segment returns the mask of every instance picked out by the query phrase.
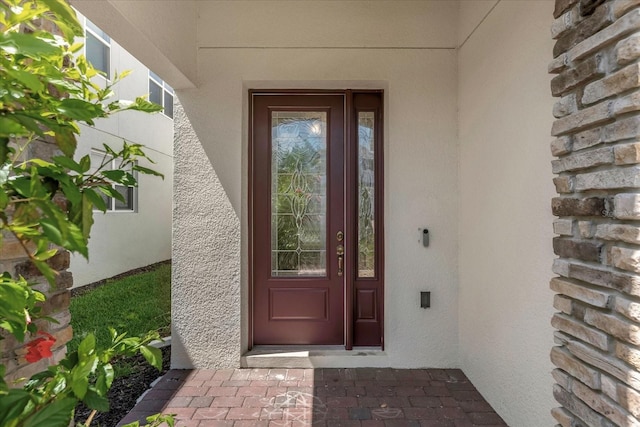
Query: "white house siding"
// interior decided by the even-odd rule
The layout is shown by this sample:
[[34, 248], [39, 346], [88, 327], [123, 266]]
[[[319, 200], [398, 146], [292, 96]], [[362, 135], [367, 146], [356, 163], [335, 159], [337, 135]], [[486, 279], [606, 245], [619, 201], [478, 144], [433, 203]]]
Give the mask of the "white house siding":
[[[498, 3], [472, 35], [464, 34], [460, 41], [468, 40], [459, 50], [460, 223], [459, 228], [460, 266], [459, 311], [460, 333], [460, 367], [510, 426], [533, 427], [555, 424], [549, 413], [554, 404], [551, 393], [552, 383], [549, 350], [553, 344], [553, 333], [550, 323], [553, 296], [548, 287], [553, 259], [550, 201], [555, 192], [551, 178], [549, 132], [553, 118], [550, 112], [553, 102], [549, 88], [550, 77], [546, 72], [553, 46], [549, 31], [553, 18], [554, 3], [550, 1], [491, 1], [484, 13]], [[476, 2], [461, 2], [461, 16], [469, 15]]]
[[[133, 269], [171, 258], [171, 221], [173, 162], [173, 120], [161, 114], [150, 115], [134, 112], [127, 112], [96, 121], [95, 128], [82, 126], [77, 151], [77, 159], [90, 153], [92, 149], [102, 149], [103, 142], [116, 149], [120, 148], [124, 139], [147, 146], [146, 153], [157, 163], [140, 162], [141, 166], [150, 167], [164, 174], [164, 180], [140, 174], [137, 201], [137, 212], [94, 212], [94, 224], [89, 245], [90, 262], [79, 256], [72, 257], [70, 269], [74, 275], [74, 287], [85, 285]], [[114, 87], [115, 99], [126, 99], [131, 100], [148, 93], [148, 69], [111, 38], [111, 73], [132, 70], [131, 74]], [[104, 82], [103, 77], [97, 77], [96, 82]]]

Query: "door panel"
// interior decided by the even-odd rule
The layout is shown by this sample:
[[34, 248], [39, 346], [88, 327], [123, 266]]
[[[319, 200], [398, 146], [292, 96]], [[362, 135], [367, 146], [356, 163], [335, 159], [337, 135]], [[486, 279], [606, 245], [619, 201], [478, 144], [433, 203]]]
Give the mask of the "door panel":
[[349, 153], [354, 162], [349, 174], [347, 187], [349, 191], [347, 211], [352, 224], [349, 228], [354, 242], [354, 268], [351, 288], [353, 313], [352, 320], [353, 346], [383, 346], [383, 279], [384, 275], [383, 214], [383, 194], [381, 185], [383, 181], [382, 118], [382, 93], [353, 93], [351, 119], [354, 124], [351, 131]]
[[344, 229], [344, 95], [324, 95], [310, 96], [290, 94], [284, 95], [252, 94], [253, 200], [253, 330], [254, 344], [344, 344], [344, 285], [336, 252], [336, 234]]
[[296, 320], [319, 321], [329, 321], [329, 291], [325, 288], [275, 288], [270, 290], [270, 307], [269, 320]]

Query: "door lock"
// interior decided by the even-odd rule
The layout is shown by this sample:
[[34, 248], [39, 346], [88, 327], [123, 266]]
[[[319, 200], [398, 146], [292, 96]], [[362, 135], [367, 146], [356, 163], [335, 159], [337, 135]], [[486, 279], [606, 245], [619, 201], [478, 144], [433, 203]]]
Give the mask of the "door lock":
[[344, 266], [343, 267], [344, 261], [344, 246], [341, 244], [339, 244], [336, 249], [338, 258], [338, 276], [341, 277], [343, 276]]

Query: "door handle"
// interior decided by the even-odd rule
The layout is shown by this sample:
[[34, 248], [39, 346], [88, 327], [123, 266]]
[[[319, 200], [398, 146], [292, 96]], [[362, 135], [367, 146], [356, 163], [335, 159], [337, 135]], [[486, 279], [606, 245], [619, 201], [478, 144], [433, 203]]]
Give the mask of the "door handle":
[[344, 249], [343, 245], [339, 244], [337, 247], [338, 265], [338, 276], [341, 277], [343, 276], [343, 272], [344, 270], [343, 266], [344, 262]]
[[341, 243], [344, 239], [344, 235], [343, 231], [338, 231], [336, 235], [336, 238], [339, 243], [337, 246], [336, 250], [338, 258], [338, 276], [342, 278], [344, 271], [344, 247]]

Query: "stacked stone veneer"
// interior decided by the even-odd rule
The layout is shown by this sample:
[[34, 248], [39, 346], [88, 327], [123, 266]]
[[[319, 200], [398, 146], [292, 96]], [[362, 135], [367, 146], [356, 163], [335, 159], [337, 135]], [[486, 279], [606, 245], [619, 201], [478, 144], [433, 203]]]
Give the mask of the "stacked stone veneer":
[[[0, 362], [6, 369], [5, 379], [11, 381], [23, 378], [28, 378], [34, 374], [43, 370], [51, 364], [59, 362], [66, 353], [66, 344], [72, 337], [72, 328], [70, 324], [70, 289], [73, 284], [72, 273], [67, 271], [70, 264], [70, 253], [62, 249], [47, 262], [58, 274], [55, 285], [50, 285], [29, 260], [24, 248], [16, 238], [9, 233], [5, 233], [0, 242], [0, 273], [9, 272], [15, 277], [22, 276], [35, 286], [33, 287], [46, 295], [46, 301], [41, 305], [42, 309], [39, 315], [51, 318], [54, 322], [46, 320], [36, 320], [38, 330], [50, 333], [57, 340], [52, 348], [53, 357], [29, 364], [24, 357], [27, 351], [24, 344], [35, 337], [27, 335], [25, 343], [21, 343], [3, 330], [0, 330]], [[25, 154], [26, 158], [38, 158], [46, 160], [62, 154], [51, 137], [46, 140], [38, 140], [31, 142]], [[51, 33], [61, 35], [59, 29], [49, 21], [37, 21], [36, 25]], [[57, 196], [61, 205], [66, 202]]]
[[[47, 262], [58, 274], [55, 285], [50, 285], [46, 280], [29, 260], [23, 247], [17, 239], [6, 232], [0, 244], [0, 272], [10, 272], [14, 277], [21, 276], [34, 284], [34, 288], [44, 293], [47, 299], [42, 306], [41, 315], [52, 318], [56, 321], [36, 320], [38, 330], [48, 332], [56, 338], [56, 342], [52, 348], [53, 356], [31, 364], [25, 360], [26, 349], [23, 345], [32, 339], [32, 335], [27, 337], [24, 344], [17, 341], [3, 330], [0, 334], [4, 339], [0, 340], [0, 363], [6, 366], [7, 374], [5, 378], [10, 381], [22, 378], [28, 378], [32, 375], [45, 369], [50, 363], [56, 363], [63, 358], [66, 353], [66, 344], [72, 337], [69, 308], [70, 302], [70, 288], [73, 283], [72, 274], [65, 270], [69, 269], [70, 256], [69, 252], [62, 250]], [[28, 156], [32, 158], [49, 159], [53, 156], [62, 154], [53, 142], [33, 141], [29, 147]]]
[[34, 337], [28, 335], [24, 343], [17, 342], [13, 337], [3, 332], [4, 339], [0, 342], [0, 362], [8, 369], [5, 379], [10, 381], [28, 377], [43, 370], [52, 363], [56, 363], [62, 359], [66, 353], [66, 343], [72, 338], [72, 329], [70, 325], [70, 315], [69, 311], [70, 295], [69, 289], [72, 285], [72, 276], [70, 272], [64, 271], [69, 267], [70, 256], [67, 251], [62, 251], [49, 261], [50, 265], [59, 272], [55, 285], [49, 285], [39, 272], [24, 255], [23, 249], [16, 240], [9, 238], [4, 239], [0, 253], [0, 268], [4, 271], [14, 272], [15, 275], [21, 275], [31, 282], [35, 284], [34, 288], [44, 293], [48, 299], [42, 306], [41, 314], [54, 319], [57, 323], [41, 320], [36, 321], [39, 330], [47, 332], [56, 337], [56, 342], [52, 348], [53, 356], [35, 363], [28, 363], [24, 357], [27, 351], [23, 345]]
[[551, 359], [557, 369], [553, 370], [555, 399], [562, 405], [551, 412], [560, 426], [566, 427], [589, 426], [640, 426], [640, 1], [556, 0], [555, 19], [551, 32], [556, 42], [549, 71], [555, 75], [551, 82], [552, 94], [559, 98], [552, 111], [557, 120], [553, 123], [551, 150], [556, 159], [552, 164], [556, 189], [559, 194], [551, 203], [555, 217], [553, 249], [558, 258], [552, 269], [557, 276], [551, 280], [551, 288], [555, 293], [554, 306], [558, 311], [552, 318], [557, 346], [551, 350]]

